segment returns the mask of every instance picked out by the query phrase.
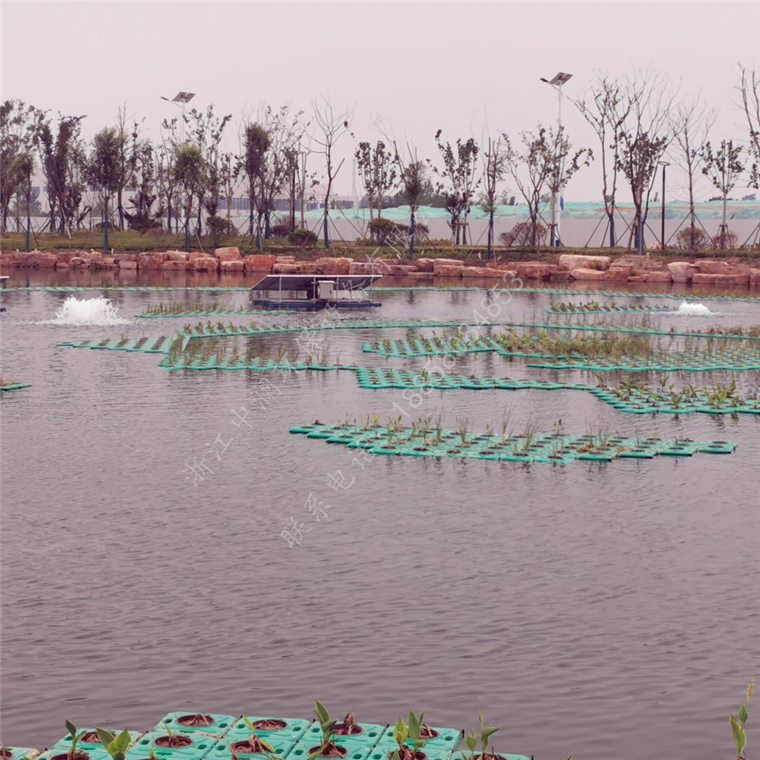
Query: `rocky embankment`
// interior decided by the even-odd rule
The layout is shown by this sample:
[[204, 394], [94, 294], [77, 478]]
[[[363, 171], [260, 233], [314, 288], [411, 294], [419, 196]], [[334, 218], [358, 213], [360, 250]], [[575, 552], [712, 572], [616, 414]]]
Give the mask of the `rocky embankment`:
[[637, 257], [627, 257], [613, 261], [610, 257], [578, 254], [561, 254], [556, 263], [530, 262], [489, 261], [480, 266], [470, 266], [461, 260], [438, 258], [420, 258], [408, 263], [392, 263], [379, 258], [364, 262], [345, 257], [325, 257], [310, 261], [297, 261], [294, 257], [257, 254], [242, 256], [236, 247], [218, 248], [213, 253], [174, 251], [154, 253], [104, 255], [93, 251], [10, 253], [0, 253], [0, 268], [136, 270], [188, 271], [235, 273], [249, 272], [293, 274], [361, 274], [370, 273], [425, 278], [429, 277], [499, 279], [507, 282], [514, 278], [522, 280], [612, 282], [650, 282], [737, 287], [745, 286], [760, 287], [760, 268], [733, 265], [724, 260], [677, 261], [666, 264]]

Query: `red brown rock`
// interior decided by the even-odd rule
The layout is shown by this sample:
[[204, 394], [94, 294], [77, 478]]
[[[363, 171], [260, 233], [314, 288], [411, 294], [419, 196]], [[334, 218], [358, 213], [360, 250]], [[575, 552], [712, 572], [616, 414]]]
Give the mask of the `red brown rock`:
[[137, 270], [138, 266], [138, 261], [119, 261], [118, 266], [119, 270]]
[[200, 256], [190, 261], [193, 271], [218, 271], [219, 266], [219, 262], [215, 257], [208, 255]]
[[525, 263], [516, 263], [515, 268], [517, 276], [522, 279], [548, 279], [552, 273], [558, 270], [558, 265], [546, 264], [538, 262], [527, 262]]
[[236, 247], [215, 248], [214, 254], [217, 259], [221, 262], [235, 261], [241, 259], [241, 255], [239, 249]]
[[168, 260], [164, 262], [160, 265], [160, 269], [166, 271], [186, 271], [193, 268], [193, 263], [189, 261]]
[[449, 264], [441, 264], [436, 261], [434, 272], [434, 276], [451, 277], [461, 277], [464, 267], [461, 265], [457, 266]]
[[72, 268], [81, 268], [87, 266], [88, 263], [87, 260], [81, 257], [72, 257], [69, 262], [69, 266]]
[[606, 271], [606, 279], [614, 281], [627, 281], [632, 273], [632, 266], [614, 266]]
[[296, 268], [296, 273], [303, 274], [317, 274], [317, 266], [316, 262], [300, 262], [295, 264]]
[[344, 257], [324, 257], [316, 260], [317, 270], [319, 273], [330, 274], [349, 274], [352, 259]]
[[671, 275], [673, 283], [686, 283], [691, 282], [695, 270], [694, 266], [687, 262], [672, 262], [667, 264], [667, 268]]
[[7, 253], [0, 253], [0, 268], [12, 267], [13, 263], [13, 254]]
[[153, 270], [159, 269], [161, 265], [169, 259], [168, 253], [142, 253], [138, 260], [138, 265], [140, 269]]
[[170, 261], [190, 261], [190, 255], [188, 252], [175, 250], [171, 250], [166, 252], [168, 256]]
[[629, 277], [627, 282], [646, 282], [648, 278], [648, 274], [637, 274]]
[[657, 282], [672, 283], [672, 274], [668, 271], [649, 271], [647, 274], [647, 282]]
[[610, 257], [580, 254], [562, 254], [559, 258], [559, 267], [571, 271], [575, 269], [586, 269], [605, 270], [609, 268], [611, 260]]
[[607, 280], [607, 274], [605, 271], [601, 270], [582, 268], [577, 268], [572, 270], [571, 271], [571, 275], [575, 280], [588, 281], [603, 281]]
[[278, 263], [274, 265], [272, 272], [276, 274], [293, 274], [297, 273], [298, 269], [296, 264], [280, 264]]
[[462, 277], [498, 278], [502, 277], [502, 271], [489, 267], [483, 266], [485, 267], [462, 267]]
[[252, 271], [250, 270], [271, 272], [277, 257], [273, 255], [257, 254], [244, 257], [244, 267], [245, 271]]
[[719, 275], [728, 274], [732, 274], [731, 267], [726, 261], [720, 260], [699, 260], [693, 265], [697, 268], [699, 273], [704, 274], [714, 274]]
[[751, 268], [748, 273], [749, 279], [750, 284], [754, 286], [760, 286], [760, 269], [756, 268]]
[[432, 273], [434, 270], [434, 265], [435, 259], [427, 258], [423, 258], [415, 259], [415, 263], [418, 269], [418, 271], [423, 272]]
[[55, 266], [55, 269], [58, 270], [69, 269], [70, 267], [68, 263], [62, 261], [58, 261]]
[[220, 260], [220, 270], [223, 272], [244, 272], [244, 262], [241, 260]]
[[43, 252], [38, 254], [38, 266], [41, 268], [46, 268], [51, 269], [55, 268], [58, 262], [58, 258], [55, 254]]
[[711, 274], [699, 272], [694, 274], [692, 281], [693, 285], [702, 284], [710, 284], [727, 286], [738, 285], [747, 285], [749, 282], [749, 274]]

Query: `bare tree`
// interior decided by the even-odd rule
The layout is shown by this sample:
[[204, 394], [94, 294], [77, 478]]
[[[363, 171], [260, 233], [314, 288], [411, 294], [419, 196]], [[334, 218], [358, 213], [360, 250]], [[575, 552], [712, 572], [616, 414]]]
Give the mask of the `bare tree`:
[[497, 203], [497, 190], [499, 182], [503, 179], [507, 169], [507, 161], [501, 136], [495, 139], [488, 137], [487, 146], [483, 154], [483, 183], [484, 189], [480, 207], [489, 214], [487, 256], [489, 260], [492, 256], [494, 217], [495, 210]]
[[739, 159], [743, 149], [739, 146], [734, 146], [732, 141], [722, 140], [718, 150], [714, 154], [710, 142], [707, 142], [702, 151], [701, 155], [704, 165], [701, 171], [721, 193], [723, 205], [722, 223], [720, 227], [720, 233], [724, 235], [727, 231], [727, 199], [728, 195], [736, 184], [745, 168]]
[[328, 229], [329, 201], [333, 182], [344, 162], [344, 158], [335, 166], [333, 154], [336, 142], [344, 133], [349, 131], [349, 123], [352, 117], [352, 109], [347, 109], [339, 115], [335, 113], [329, 98], [323, 97], [321, 103], [316, 99], [312, 101], [316, 130], [313, 138], [325, 158], [326, 188], [324, 199], [324, 218], [323, 223], [324, 245], [327, 250], [330, 246]]
[[546, 128], [539, 125], [536, 131], [522, 133], [521, 138], [522, 145], [520, 151], [514, 148], [506, 134], [502, 135], [505, 144], [504, 155], [506, 168], [527, 204], [530, 226], [529, 244], [532, 251], [536, 246], [541, 204], [545, 189], [559, 190], [565, 187], [574, 174], [583, 167], [589, 165], [593, 157], [591, 149], [580, 149], [571, 155], [572, 146], [565, 136], [564, 127], [559, 127], [556, 132], [552, 127]]
[[409, 259], [413, 258], [416, 238], [416, 213], [423, 201], [427, 190], [427, 168], [426, 163], [418, 158], [416, 149], [408, 144], [405, 158], [394, 141], [394, 160], [399, 168], [399, 172], [403, 196], [410, 209], [410, 232]]
[[448, 183], [439, 182], [437, 190], [444, 195], [446, 208], [450, 216], [449, 224], [456, 245], [460, 245], [460, 232], [462, 244], [467, 245], [467, 219], [473, 198], [481, 180], [476, 178], [478, 166], [477, 159], [480, 149], [473, 137], [463, 141], [460, 137], [453, 146], [449, 143], [442, 143], [440, 139], [443, 130], [438, 130], [435, 137], [444, 165], [440, 170], [431, 164], [432, 171]]
[[751, 163], [748, 167], [749, 173], [749, 186], [760, 190], [760, 76], [755, 69], [749, 69], [742, 66], [740, 70], [740, 83], [738, 87], [741, 98], [741, 104], [746, 118], [749, 135], [749, 142], [748, 151]]
[[669, 116], [673, 110], [675, 97], [667, 80], [658, 73], [649, 70], [634, 72], [624, 83], [627, 98], [631, 106], [627, 117], [618, 129], [619, 151], [616, 166], [628, 182], [635, 211], [631, 236], [635, 239], [638, 253], [643, 254], [645, 249], [644, 228], [648, 214], [651, 193], [655, 178], [657, 165], [673, 138]]
[[383, 202], [386, 194], [393, 189], [396, 183], [396, 158], [390, 151], [386, 151], [385, 142], [378, 141], [374, 149], [369, 142], [360, 142], [355, 152], [355, 157], [357, 161], [357, 168], [361, 178], [363, 187], [368, 199], [371, 222], [374, 218], [373, 212], [377, 201], [378, 217], [382, 216]]
[[697, 96], [690, 100], [682, 102], [674, 112], [670, 120], [670, 129], [673, 135], [672, 156], [675, 163], [687, 176], [687, 188], [689, 201], [690, 227], [694, 228], [696, 224], [694, 189], [696, 181], [701, 171], [703, 158], [702, 153], [708, 139], [709, 133], [717, 118], [717, 110], [709, 106]]
[[[37, 133], [44, 116], [42, 111], [19, 100], [8, 100], [0, 105], [0, 213], [3, 233], [7, 228], [7, 213], [13, 194], [19, 192], [26, 192], [30, 180], [29, 169], [33, 170], [34, 157], [32, 153]], [[31, 153], [32, 161], [31, 168], [28, 160]]]
[[632, 106], [631, 93], [622, 85], [605, 74], [600, 74], [592, 83], [588, 94], [583, 99], [571, 100], [596, 133], [600, 144], [600, 157], [603, 187], [604, 206], [608, 221], [610, 247], [616, 247], [615, 218], [615, 209], [620, 149], [620, 131], [630, 113]]

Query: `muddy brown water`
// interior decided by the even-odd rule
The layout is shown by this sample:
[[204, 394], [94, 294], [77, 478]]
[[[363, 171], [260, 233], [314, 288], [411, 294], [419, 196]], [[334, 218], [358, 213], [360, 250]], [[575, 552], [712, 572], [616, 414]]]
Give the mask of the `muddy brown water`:
[[[503, 729], [495, 735], [495, 752], [600, 760], [668, 755], [699, 760], [731, 755], [732, 743], [727, 719], [757, 671], [760, 418], [698, 415], [629, 416], [580, 391], [435, 391], [420, 401], [400, 390], [362, 390], [351, 372], [303, 373], [280, 377], [254, 372], [169, 372], [158, 367], [161, 355], [56, 347], [58, 341], [167, 335], [191, 319], [132, 319], [149, 304], [170, 301], [243, 303], [246, 294], [91, 292], [76, 297], [110, 296], [131, 324], [108, 327], [47, 324], [67, 294], [27, 292], [2, 295], [2, 373], [34, 387], [1, 396], [2, 434], [2, 742], [9, 746], [47, 748], [64, 735], [63, 722], [147, 730], [169, 712], [310, 717], [317, 697], [337, 716], [353, 709], [357, 722], [393, 722], [412, 707], [434, 726], [475, 727], [478, 713]], [[736, 441], [736, 454], [546, 465], [394, 456], [357, 459], [356, 451], [286, 432], [300, 423], [376, 414], [382, 419], [444, 413], [449, 429], [465, 418], [476, 433], [498, 427], [506, 407], [513, 433], [532, 421], [548, 434], [559, 418], [570, 435], [603, 429], [625, 435]], [[484, 293], [398, 291], [378, 294], [384, 305], [370, 319], [470, 319]], [[328, 350], [346, 364], [421, 369], [425, 360], [386, 359], [361, 353], [361, 343], [405, 336], [402, 329], [336, 331], [327, 335]], [[540, 373], [490, 353], [459, 359], [455, 372], [594, 381], [582, 372]], [[654, 316], [664, 326], [750, 325], [760, 322], [760, 305], [707, 302], [715, 317]], [[540, 317], [548, 295], [516, 294], [498, 318], [518, 320]], [[683, 374], [670, 382], [729, 383], [732, 373]], [[40, 284], [65, 279], [54, 274], [10, 272], [17, 283]], [[318, 316], [262, 316], [259, 323], [314, 324]], [[303, 526], [303, 541], [290, 548], [281, 535], [292, 519]], [[187, 464], [204, 458], [211, 471], [194, 486]], [[735, 373], [742, 391], [758, 391], [758, 373]], [[80, 284], [102, 284], [102, 274], [71, 275]], [[248, 409], [247, 424], [232, 424], [241, 408]]]

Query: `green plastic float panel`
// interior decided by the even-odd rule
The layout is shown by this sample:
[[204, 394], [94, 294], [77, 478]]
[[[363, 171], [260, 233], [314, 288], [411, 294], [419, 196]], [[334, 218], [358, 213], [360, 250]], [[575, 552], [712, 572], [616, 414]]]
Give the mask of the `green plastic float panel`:
[[684, 440], [637, 439], [620, 436], [572, 436], [552, 434], [541, 435], [528, 439], [523, 436], [501, 436], [484, 434], [470, 436], [465, 444], [457, 431], [442, 430], [439, 438], [434, 431], [423, 435], [410, 429], [392, 433], [379, 428], [369, 431], [356, 426], [340, 425], [314, 425], [294, 427], [289, 432], [344, 445], [350, 448], [363, 448], [374, 454], [466, 458], [520, 462], [560, 463], [578, 460], [592, 460], [609, 461], [620, 457], [639, 458], [651, 458], [657, 455], [676, 456], [691, 456], [696, 453], [721, 454], [734, 452], [737, 444], [720, 441], [710, 442]]
[[[429, 727], [433, 731], [439, 735], [429, 739], [425, 739], [425, 749], [442, 749], [450, 752], [455, 750], [458, 746], [464, 734], [463, 730], [435, 727]], [[384, 733], [382, 738], [379, 743], [384, 745], [389, 744], [396, 744], [393, 735], [395, 726], [389, 726]], [[406, 743], [410, 748], [413, 744], [412, 739], [408, 739]]]
[[[344, 735], [336, 735], [332, 737], [332, 741], [339, 746], [353, 747], [354, 746], [361, 746], [374, 747], [382, 737], [388, 725], [360, 723], [354, 724], [363, 730], [361, 733], [343, 736]], [[322, 733], [319, 723], [314, 722], [307, 730], [300, 741], [311, 746], [322, 743]]]
[[[431, 747], [426, 740], [426, 745], [417, 751], [424, 755], [424, 758], [419, 758], [419, 760], [449, 760], [453, 750]], [[393, 753], [398, 750], [398, 744], [395, 742], [382, 742], [373, 749], [373, 755], [378, 757], [372, 757], [371, 760], [393, 760]], [[407, 745], [411, 747], [411, 743], [407, 742]]]
[[[347, 753], [341, 760], [367, 760], [374, 747], [370, 744], [343, 743], [337, 740], [347, 738], [345, 737], [334, 737], [335, 743], [339, 746], [343, 746], [347, 749]], [[307, 760], [311, 754], [310, 750], [322, 744], [321, 733], [315, 744], [303, 737], [295, 746], [288, 755], [288, 760]]]
[[25, 758], [32, 756], [36, 758], [38, 754], [37, 749], [27, 748], [20, 748], [4, 746], [5, 751], [10, 753], [10, 757], [6, 758], [6, 760], [22, 760]]
[[[233, 760], [236, 756], [242, 758], [250, 758], [254, 760], [269, 760], [265, 753], [249, 753], [238, 750], [233, 754], [231, 746], [237, 742], [245, 741], [251, 734], [250, 729], [247, 734], [236, 736], [229, 735], [217, 742], [206, 756], [207, 760]], [[271, 747], [275, 756], [284, 759], [288, 757], [297, 744], [297, 740], [292, 737], [282, 737], [276, 738], [257, 732], [257, 735]]]
[[165, 725], [167, 723], [172, 732], [189, 734], [198, 733], [205, 733], [220, 737], [225, 736], [235, 724], [237, 719], [233, 716], [205, 713], [199, 713], [211, 719], [211, 723], [204, 726], [188, 726], [181, 723], [179, 719], [183, 717], [198, 714], [185, 711], [176, 711], [170, 713], [157, 723], [151, 732], [165, 732]]
[[246, 310], [188, 311], [164, 314], [154, 314], [145, 312], [134, 315], [138, 318], [182, 318], [205, 317], [210, 318], [216, 316], [237, 316], [294, 314], [301, 313], [295, 310], [274, 308], [270, 309]]
[[610, 313], [614, 314], [619, 313], [657, 312], [672, 313], [672, 309], [664, 307], [641, 306], [637, 307], [633, 306], [629, 307], [600, 306], [599, 308], [591, 309], [561, 310], [550, 306], [545, 308], [545, 311], [550, 314], [569, 315], [598, 314], [596, 313]]
[[151, 749], [153, 749], [156, 758], [160, 760], [167, 760], [175, 758], [179, 760], [201, 760], [207, 756], [219, 740], [215, 736], [199, 734], [190, 735], [183, 733], [182, 736], [191, 739], [192, 744], [176, 748], [162, 747], [155, 744], [155, 740], [168, 735], [165, 731], [146, 733], [136, 741], [127, 753], [125, 760], [145, 760], [149, 758]]
[[[518, 288], [498, 287], [498, 290], [507, 292], [544, 293], [551, 295], [589, 296], [619, 298], [664, 298], [680, 300], [691, 299], [755, 303], [760, 302], [760, 296], [740, 296], [729, 293], [675, 292], [671, 293], [655, 292], [588, 290], [577, 290], [542, 287], [524, 287]], [[32, 287], [5, 287], [0, 290], [7, 292], [26, 292], [30, 291], [63, 293], [110, 290], [132, 292], [184, 292], [188, 291], [209, 292], [247, 292], [251, 290], [251, 286], [237, 287], [208, 286], [202, 287], [192, 286], [178, 287], [124, 286], [93, 286], [85, 287], [63, 286], [36, 286]], [[459, 291], [488, 292], [495, 291], [497, 287], [455, 286], [434, 287], [430, 286], [375, 286], [374, 291], [381, 292], [416, 291], [455, 292]]]
[[31, 384], [27, 383], [14, 383], [16, 384], [11, 384], [4, 386], [0, 386], [0, 391], [9, 391], [21, 389], [31, 387]]
[[[82, 749], [93, 757], [93, 752], [102, 753], [105, 757], [109, 757], [105, 749], [99, 741], [93, 742], [85, 742], [80, 740], [77, 745], [78, 749]], [[48, 752], [55, 754], [71, 750], [71, 737], [67, 735], [54, 744]], [[141, 732], [130, 731], [131, 745], [141, 736]], [[123, 728], [117, 728], [106, 727], [106, 729], [117, 735], [123, 731]], [[77, 732], [78, 734], [83, 731], [89, 733], [97, 731], [94, 727], [90, 728], [79, 728]]]
[[[533, 760], [523, 755], [505, 754], [493, 749], [491, 750], [500, 757], [506, 760]], [[461, 751], [453, 754], [451, 760], [473, 760], [473, 754], [468, 751]], [[480, 754], [476, 752], [474, 760], [477, 760]]]
[[[286, 737], [296, 740], [300, 739], [313, 723], [313, 721], [303, 719], [291, 718], [282, 718], [270, 716], [246, 716], [249, 721], [255, 725], [259, 721], [273, 720], [285, 722], [286, 726], [281, 729], [267, 730], [256, 728], [257, 735], [267, 740], [279, 737], [285, 738]], [[242, 718], [239, 718], [230, 730], [229, 737], [250, 735], [250, 729]]]

